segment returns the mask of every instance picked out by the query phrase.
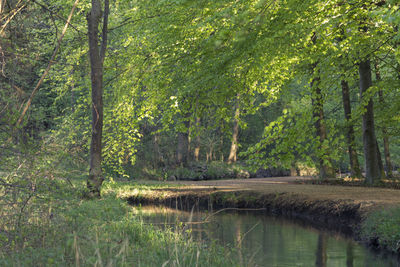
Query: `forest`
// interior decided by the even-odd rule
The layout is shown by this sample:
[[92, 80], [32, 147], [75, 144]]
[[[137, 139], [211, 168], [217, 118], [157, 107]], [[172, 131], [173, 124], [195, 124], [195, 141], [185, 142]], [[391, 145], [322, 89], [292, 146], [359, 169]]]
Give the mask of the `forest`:
[[[221, 258], [220, 248], [212, 248], [200, 257], [196, 245], [184, 239], [127, 223], [129, 207], [115, 195], [132, 186], [141, 189], [163, 187], [163, 183], [180, 180], [243, 179], [272, 176], [312, 176], [321, 183], [338, 183], [345, 178], [369, 187], [396, 184], [399, 178], [400, 153], [400, 4], [394, 0], [311, 0], [307, 1], [285, 0], [161, 0], [157, 1], [127, 0], [0, 0], [0, 247], [0, 264], [7, 266], [131, 266], [142, 261], [143, 266], [193, 266], [185, 261], [197, 255], [198, 263], [205, 266], [233, 265]], [[182, 250], [182, 265], [176, 264], [161, 251], [163, 241]], [[144, 254], [128, 253], [135, 242], [148, 246]], [[101, 240], [110, 240], [116, 246], [98, 247], [98, 234]], [[153, 254], [161, 255], [157, 263], [150, 261]], [[151, 186], [139, 184], [142, 180], [155, 182]]]

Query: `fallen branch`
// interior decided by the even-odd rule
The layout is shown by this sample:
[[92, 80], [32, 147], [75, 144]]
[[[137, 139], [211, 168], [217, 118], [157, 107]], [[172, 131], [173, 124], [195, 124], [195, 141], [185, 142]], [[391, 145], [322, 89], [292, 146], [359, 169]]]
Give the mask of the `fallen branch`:
[[248, 208], [226, 208], [219, 210], [211, 214], [207, 217], [206, 216], [205, 221], [208, 221], [209, 218], [216, 215], [216, 214], [220, 213], [224, 211], [231, 210], [250, 211], [257, 211], [266, 210], [266, 208], [260, 208], [256, 209]]

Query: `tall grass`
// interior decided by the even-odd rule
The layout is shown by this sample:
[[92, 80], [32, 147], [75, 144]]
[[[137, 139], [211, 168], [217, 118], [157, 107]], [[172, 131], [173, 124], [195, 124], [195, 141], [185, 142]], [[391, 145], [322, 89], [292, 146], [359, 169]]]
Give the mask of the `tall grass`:
[[230, 251], [216, 245], [208, 247], [195, 242], [186, 236], [184, 231], [180, 231], [168, 229], [160, 230], [148, 225], [143, 224], [141, 218], [135, 214], [130, 206], [110, 193], [99, 200], [83, 200], [79, 198], [79, 194], [65, 184], [59, 183], [58, 186], [64, 188], [64, 199], [55, 198], [46, 200], [46, 213], [39, 209], [28, 214], [32, 218], [27, 218], [24, 224], [9, 230], [19, 237], [14, 240], [5, 240], [7, 235], [0, 235], [3, 240], [2, 244], [5, 249], [0, 252], [0, 266], [232, 266], [233, 262]]

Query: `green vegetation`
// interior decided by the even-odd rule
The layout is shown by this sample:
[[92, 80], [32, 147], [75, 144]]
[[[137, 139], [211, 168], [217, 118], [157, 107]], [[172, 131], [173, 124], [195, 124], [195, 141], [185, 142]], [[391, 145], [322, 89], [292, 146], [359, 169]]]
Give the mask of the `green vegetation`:
[[361, 237], [368, 242], [373, 245], [382, 248], [387, 249], [395, 253], [400, 253], [400, 207], [394, 207], [376, 211], [369, 214], [363, 224], [361, 230]]
[[[309, 173], [322, 179], [335, 178], [338, 172], [357, 178], [370, 185], [378, 184], [386, 178], [395, 178], [400, 164], [400, 35], [398, 27], [400, 20], [399, 1], [342, 1], [254, 0], [234, 1], [178, 0], [170, 1], [48, 0], [0, 0], [0, 239], [4, 246], [4, 259], [16, 253], [34, 248], [48, 248], [68, 263], [73, 262], [73, 248], [91, 263], [121, 255], [122, 244], [106, 248], [100, 246], [95, 233], [104, 241], [110, 239], [99, 216], [83, 223], [80, 204], [97, 211], [107, 220], [107, 205], [114, 205], [117, 213], [125, 208], [117, 206], [118, 201], [105, 194], [99, 202], [86, 200], [81, 202], [80, 198], [99, 198], [104, 181], [149, 178], [156, 180], [183, 179], [249, 178], [248, 171], [267, 170], [282, 170], [295, 175]], [[111, 230], [125, 243], [124, 217], [114, 213], [118, 230]], [[71, 219], [82, 220], [82, 230], [72, 227]], [[60, 238], [70, 245], [62, 249], [54, 242]], [[131, 248], [136, 237], [126, 237]], [[70, 239], [62, 235], [64, 227], [70, 235]], [[87, 241], [79, 231], [89, 232]], [[29, 231], [36, 233], [30, 238], [26, 237]], [[87, 183], [76, 183], [76, 178]]]
[[[4, 230], [0, 234], [1, 249], [0, 260], [0, 265], [5, 266], [21, 265], [22, 266], [130, 266], [134, 265], [151, 266], [235, 266], [234, 257], [231, 251], [215, 245], [206, 248], [202, 245], [188, 239], [183, 230], [174, 230], [168, 229], [161, 231], [143, 223], [140, 216], [134, 214], [132, 208], [119, 197], [126, 189], [123, 183], [106, 183], [102, 200], [80, 200], [81, 191], [76, 188], [82, 188], [84, 180], [74, 179], [71, 184], [65, 182], [55, 181], [47, 185], [46, 192], [37, 193], [32, 198], [26, 209], [19, 209], [18, 220], [14, 220], [11, 216], [2, 216], [1, 221]], [[135, 186], [141, 190], [147, 190], [161, 187], [159, 185]]]
[[228, 179], [232, 179], [239, 178], [243, 179], [250, 178], [250, 173], [244, 169], [242, 165], [238, 164], [229, 164], [222, 162], [215, 162], [205, 163], [195, 162], [186, 167], [179, 167], [175, 169], [170, 170], [164, 173], [164, 177], [169, 180], [207, 180]]
[[[337, 172], [348, 172], [350, 176], [360, 177], [363, 170], [366, 175], [366, 182], [371, 184], [385, 177], [392, 177], [399, 165], [399, 98], [398, 5], [397, 1], [359, 1], [343, 3], [337, 0], [325, 4], [320, 1], [308, 1], [299, 5], [297, 1], [217, 1], [161, 1], [151, 4], [141, 0], [127, 3], [118, 0], [107, 10], [109, 1], [94, 0], [90, 3], [53, 0], [44, 3], [23, 1], [2, 6], [1, 51], [1, 99], [0, 136], [4, 149], [32, 144], [41, 146], [42, 138], [51, 132], [61, 141], [63, 151], [80, 150], [90, 166], [89, 185], [96, 193], [106, 175], [139, 178], [144, 174], [162, 180], [168, 171], [184, 168], [180, 172], [194, 172], [188, 167], [194, 162], [243, 162], [253, 171], [275, 167], [300, 173], [302, 169], [312, 169], [322, 178], [333, 178]], [[91, 29], [99, 34], [86, 35], [91, 20]], [[88, 21], [85, 17], [90, 11], [95, 18]]]

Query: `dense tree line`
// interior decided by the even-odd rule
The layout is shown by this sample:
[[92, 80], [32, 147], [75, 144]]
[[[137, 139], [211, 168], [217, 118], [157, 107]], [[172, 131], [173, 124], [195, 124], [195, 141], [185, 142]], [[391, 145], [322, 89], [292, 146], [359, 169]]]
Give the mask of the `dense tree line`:
[[0, 135], [4, 149], [18, 149], [49, 135], [54, 136], [66, 151], [77, 151], [91, 160], [88, 184], [93, 193], [98, 194], [105, 173], [135, 177], [146, 172], [162, 176], [163, 170], [189, 165], [197, 161], [224, 161], [231, 163], [239, 160], [252, 169], [278, 167], [295, 170], [307, 166], [316, 168], [322, 179], [333, 177], [338, 170], [348, 172], [358, 178], [365, 171], [366, 183], [372, 183], [393, 175], [393, 169], [399, 166], [400, 63], [399, 58], [399, 4], [395, 1], [302, 1], [203, 1], [111, 1], [93, 0], [89, 2], [47, 0], [43, 1], [17, 1], [1, 0], [0, 5], [1, 22], [0, 33], [1, 90]]

